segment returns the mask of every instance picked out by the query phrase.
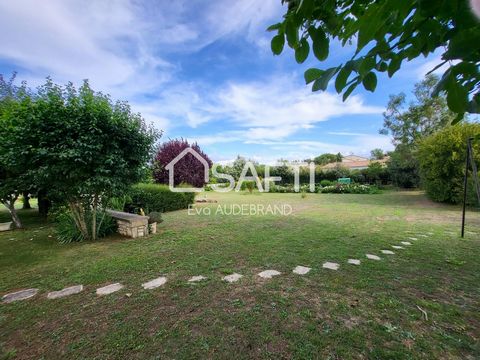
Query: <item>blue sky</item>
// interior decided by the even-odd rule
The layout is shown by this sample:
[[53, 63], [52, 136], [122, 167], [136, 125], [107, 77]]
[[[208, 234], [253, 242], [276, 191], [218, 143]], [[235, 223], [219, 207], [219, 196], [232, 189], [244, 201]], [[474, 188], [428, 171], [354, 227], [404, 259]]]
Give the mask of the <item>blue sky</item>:
[[[60, 84], [71, 80], [78, 85], [82, 79], [89, 79], [94, 89], [111, 94], [114, 99], [126, 100], [151, 123], [164, 132], [162, 140], [181, 137], [197, 142], [214, 161], [226, 162], [235, 158], [237, 154], [263, 162], [273, 163], [278, 159], [302, 160], [326, 152], [367, 155], [372, 148], [392, 149], [389, 138], [378, 133], [389, 94], [410, 91], [429, 69], [438, 63], [438, 56], [415, 60], [407, 64], [391, 79], [380, 77], [377, 89], [373, 94], [359, 88], [345, 104], [330, 85], [327, 92], [313, 94], [303, 80], [303, 71], [310, 67], [319, 65], [312, 54], [302, 66], [295, 62], [292, 50], [287, 48], [281, 56], [273, 56], [270, 50], [271, 33], [264, 31], [268, 26], [279, 21], [285, 10], [280, 0], [144, 1], [67, 1], [59, 0], [37, 1], [0, 1], [0, 73], [7, 75], [14, 71], [32, 86], [39, 85], [47, 75]], [[319, 67], [330, 67], [351, 56], [353, 49], [334, 45], [329, 59]]]

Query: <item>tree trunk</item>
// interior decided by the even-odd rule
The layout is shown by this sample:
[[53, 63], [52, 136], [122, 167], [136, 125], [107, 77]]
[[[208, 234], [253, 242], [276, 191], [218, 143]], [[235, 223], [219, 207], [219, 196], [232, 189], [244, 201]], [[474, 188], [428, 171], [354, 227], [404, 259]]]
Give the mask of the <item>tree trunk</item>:
[[94, 242], [97, 238], [97, 220], [96, 218], [97, 208], [98, 199], [97, 195], [94, 195], [93, 207], [92, 212], [92, 240], [94, 240]]
[[16, 196], [15, 198], [8, 201], [3, 202], [4, 205], [6, 206], [10, 213], [12, 218], [13, 223], [14, 223], [16, 228], [23, 228], [20, 218], [19, 218], [14, 205], [17, 198]]
[[31, 206], [29, 200], [30, 200], [29, 193], [27, 192], [23, 192], [23, 207], [21, 207], [25, 210], [26, 209], [31, 209]]
[[40, 216], [46, 218], [51, 205], [51, 202], [46, 197], [45, 191], [39, 189], [38, 194], [38, 208]]
[[90, 236], [86, 222], [85, 215], [85, 213], [82, 207], [82, 205], [75, 202], [69, 202], [69, 206], [76, 224], [78, 229], [82, 234], [85, 240], [91, 239], [90, 238]]

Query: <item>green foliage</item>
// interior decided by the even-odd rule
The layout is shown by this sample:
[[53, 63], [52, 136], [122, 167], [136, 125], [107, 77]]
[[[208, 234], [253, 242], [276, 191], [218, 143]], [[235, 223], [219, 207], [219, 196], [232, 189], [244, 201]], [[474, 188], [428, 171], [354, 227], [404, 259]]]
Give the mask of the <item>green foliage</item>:
[[333, 185], [335, 182], [328, 180], [325, 179], [320, 181], [320, 186], [324, 187]]
[[432, 71], [444, 64], [448, 66], [433, 94], [445, 92], [448, 106], [457, 116], [454, 121], [461, 121], [465, 112], [480, 113], [480, 73], [479, 69], [480, 48], [471, 44], [480, 44], [480, 22], [473, 16], [467, 0], [421, 0], [385, 0], [381, 1], [367, 0], [282, 0], [288, 4], [288, 9], [281, 22], [269, 27], [268, 30], [277, 32], [271, 42], [273, 54], [279, 55], [283, 51], [286, 38], [288, 46], [294, 50], [297, 62], [302, 63], [307, 59], [311, 48], [315, 57], [320, 61], [326, 60], [330, 53], [331, 40], [336, 40], [344, 46], [356, 43], [356, 48], [350, 60], [325, 70], [313, 68], [306, 70], [305, 75], [306, 84], [313, 82], [312, 91], [325, 90], [330, 80], [336, 76], [335, 87], [338, 93], [343, 93], [344, 101], [361, 83], [367, 91], [374, 91], [377, 85], [377, 74], [384, 73], [391, 77], [400, 69], [403, 63], [421, 56], [426, 56], [439, 50], [443, 51], [440, 62]]
[[161, 212], [153, 211], [149, 213], [148, 212], [149, 219], [149, 223], [155, 223], [159, 224], [159, 223], [163, 222], [162, 215], [162, 213]]
[[408, 145], [414, 144], [417, 140], [430, 135], [449, 124], [455, 119], [456, 115], [449, 110], [444, 96], [431, 97], [430, 95], [434, 90], [438, 83], [438, 76], [430, 75], [420, 82], [415, 84], [413, 94], [415, 100], [406, 105], [406, 95], [402, 93], [395, 95], [390, 95], [390, 99], [386, 110], [383, 115], [384, 119], [383, 127], [380, 131], [381, 134], [392, 136], [395, 145], [401, 144]]
[[256, 187], [256, 182], [252, 180], [246, 180], [242, 182], [241, 186], [241, 190], [248, 190], [249, 193], [253, 193], [253, 192]]
[[[463, 194], [463, 184], [466, 153], [467, 138], [480, 135], [480, 124], [476, 123], [465, 123], [448, 127], [421, 141], [418, 150], [418, 158], [420, 165], [420, 172], [422, 184], [428, 196], [435, 201], [453, 203], [462, 203]], [[475, 194], [471, 183], [468, 187], [468, 202], [473, 205], [476, 201]], [[480, 142], [476, 141], [473, 145], [476, 163], [480, 163]]]
[[[56, 215], [56, 231], [59, 242], [64, 244], [92, 239], [92, 235], [88, 238], [79, 230], [72, 212], [65, 210]], [[117, 229], [117, 225], [115, 220], [105, 212], [96, 212], [96, 222], [98, 225], [98, 230], [97, 237], [102, 238], [111, 234], [115, 233]], [[86, 222], [89, 229], [91, 229], [93, 216], [93, 212], [89, 211], [85, 216]]]
[[319, 192], [324, 193], [349, 194], [377, 194], [380, 192], [378, 187], [372, 185], [360, 184], [341, 184], [337, 183], [337, 184], [321, 188]]
[[[27, 178], [37, 188], [46, 190], [48, 198], [69, 204], [70, 209], [85, 238], [96, 237], [96, 222], [92, 221], [91, 232], [86, 227], [85, 214], [92, 208], [94, 212], [107, 205], [109, 197], [123, 195], [130, 184], [137, 182], [144, 176], [146, 164], [151, 158], [154, 143], [159, 135], [152, 127], [147, 126], [141, 116], [132, 112], [128, 104], [124, 102], [112, 102], [109, 96], [93, 91], [86, 80], [78, 90], [71, 84], [64, 86], [56, 85], [48, 78], [46, 83], [38, 88], [34, 94], [14, 101], [14, 106], [10, 106], [8, 111], [2, 112], [2, 118], [0, 154], [1, 162], [7, 164], [9, 168], [21, 169], [21, 176], [16, 176], [16, 182]], [[26, 190], [25, 186], [17, 186]]]
[[124, 211], [125, 207], [127, 203], [131, 203], [132, 201], [131, 197], [127, 194], [125, 194], [125, 195], [117, 197], [113, 197], [109, 199], [108, 208], [118, 211]]
[[338, 154], [324, 153], [314, 158], [313, 160], [316, 165], [325, 165], [331, 163], [337, 162], [341, 162], [342, 160], [342, 156], [339, 152]]
[[372, 150], [371, 151], [371, 159], [376, 160], [382, 160], [385, 156], [385, 154], [383, 150], [379, 148], [377, 148]]
[[188, 208], [189, 205], [194, 203], [195, 193], [189, 192], [172, 192], [167, 185], [157, 184], [136, 184], [128, 191], [132, 202], [126, 203], [126, 208], [133, 212], [136, 209], [143, 209], [148, 214], [151, 212], [164, 212], [178, 210]]
[[418, 161], [416, 157], [416, 150], [412, 149], [412, 147], [407, 145], [399, 144], [394, 151], [390, 153], [390, 158], [386, 165], [391, 179], [394, 185], [403, 188], [416, 188], [420, 186], [419, 168]]

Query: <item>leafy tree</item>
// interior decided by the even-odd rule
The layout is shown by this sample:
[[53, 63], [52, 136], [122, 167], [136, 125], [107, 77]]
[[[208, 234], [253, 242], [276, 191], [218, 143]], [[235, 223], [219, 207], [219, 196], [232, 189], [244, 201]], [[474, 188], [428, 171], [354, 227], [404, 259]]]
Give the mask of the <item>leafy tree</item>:
[[378, 182], [382, 177], [383, 174], [384, 176], [385, 169], [384, 167], [381, 163], [373, 161], [368, 166], [365, 173], [370, 182]]
[[[12, 130], [15, 126], [18, 117], [25, 118], [31, 106], [31, 96], [24, 82], [19, 87], [14, 84], [16, 74], [14, 73], [8, 81], [0, 74], [0, 173], [0, 201], [9, 211], [16, 227], [21, 229], [22, 225], [15, 208], [15, 203], [21, 194], [31, 187], [31, 183], [25, 168], [18, 158], [18, 154], [12, 152], [11, 144], [12, 142]], [[24, 150], [25, 145], [22, 141], [20, 151]]]
[[78, 90], [71, 83], [65, 86], [58, 86], [48, 79], [46, 83], [39, 87], [30, 108], [20, 108], [8, 118], [12, 125], [7, 130], [8, 136], [3, 145], [7, 151], [4, 158], [10, 164], [19, 163], [25, 170], [24, 177], [32, 180], [38, 188], [47, 189], [47, 195], [56, 200], [57, 204], [66, 204], [75, 223], [84, 239], [96, 239], [105, 215], [105, 206], [110, 197], [123, 194], [130, 184], [137, 182], [142, 176], [142, 170], [152, 154], [152, 147], [159, 134], [151, 128], [147, 127], [139, 114], [132, 113], [128, 104], [124, 102], [113, 103], [109, 96], [94, 92], [86, 80]]
[[[200, 148], [195, 142], [191, 146], [186, 139], [174, 139], [162, 144], [159, 148], [155, 157], [155, 166], [153, 174], [156, 183], [169, 184], [169, 173], [166, 167], [172, 160], [184, 150], [189, 147], [196, 151], [200, 156], [208, 162], [210, 169], [212, 166], [212, 162], [209, 158]], [[187, 184], [196, 187], [201, 187], [205, 185], [204, 168], [203, 164], [193, 155], [188, 153], [175, 164], [174, 177], [174, 185]]]
[[416, 188], [420, 186], [419, 166], [415, 151], [412, 151], [411, 147], [399, 143], [394, 151], [389, 154], [390, 157], [387, 163], [387, 167], [392, 181], [395, 185], [404, 188]]
[[417, 142], [421, 139], [431, 135], [450, 124], [456, 115], [449, 110], [445, 96], [441, 95], [434, 97], [429, 96], [438, 83], [438, 77], [429, 74], [424, 80], [416, 84], [413, 91], [414, 99], [407, 106], [405, 94], [391, 95], [387, 108], [383, 115], [384, 119], [383, 127], [379, 133], [392, 136], [395, 147], [395, 151], [390, 154], [390, 158], [387, 164], [393, 183], [398, 186], [407, 188], [418, 187], [420, 183], [418, 164], [416, 158]]
[[385, 156], [384, 151], [382, 149], [378, 148], [371, 150], [371, 159], [378, 160], [382, 160]]
[[397, 95], [390, 95], [390, 100], [384, 113], [384, 124], [379, 133], [392, 136], [394, 145], [402, 144], [407, 145], [414, 144], [418, 139], [430, 135], [449, 124], [453, 121], [456, 115], [449, 110], [445, 96], [441, 96], [431, 97], [430, 95], [437, 85], [439, 80], [435, 75], [428, 75], [425, 79], [415, 85], [413, 90], [414, 100], [407, 105], [406, 102], [406, 96], [403, 92]]
[[318, 60], [323, 61], [329, 57], [331, 41], [338, 41], [342, 46], [355, 44], [355, 51], [350, 60], [327, 69], [310, 68], [304, 73], [306, 83], [313, 83], [312, 91], [325, 90], [330, 80], [335, 77], [335, 88], [339, 94], [343, 92], [344, 101], [361, 83], [367, 91], [374, 91], [377, 84], [377, 74], [386, 72], [390, 78], [399, 70], [404, 62], [442, 50], [442, 62], [431, 71], [443, 65], [449, 65], [433, 93], [446, 92], [448, 107], [458, 115], [455, 121], [461, 121], [465, 112], [480, 113], [480, 73], [479, 69], [480, 48], [474, 44], [480, 44], [480, 23], [472, 13], [467, 0], [281, 0], [289, 5], [282, 22], [269, 26], [268, 30], [278, 32], [271, 40], [272, 53], [278, 55], [284, 50], [285, 41], [295, 52], [295, 58], [298, 63], [303, 63], [308, 57], [311, 49]]
[[337, 162], [341, 162], [343, 157], [340, 153], [336, 154], [326, 153], [318, 156], [313, 159], [314, 163], [317, 165], [325, 165], [331, 163]]
[[[480, 124], [476, 123], [465, 123], [460, 125], [448, 127], [422, 140], [419, 144], [418, 159], [419, 159], [422, 184], [425, 189], [428, 196], [435, 201], [453, 203], [461, 203], [463, 198], [463, 185], [466, 154], [467, 138], [476, 136], [478, 139], [473, 145], [476, 164], [480, 163]], [[468, 202], [473, 205], [476, 201], [475, 193], [472, 182], [468, 183]]]

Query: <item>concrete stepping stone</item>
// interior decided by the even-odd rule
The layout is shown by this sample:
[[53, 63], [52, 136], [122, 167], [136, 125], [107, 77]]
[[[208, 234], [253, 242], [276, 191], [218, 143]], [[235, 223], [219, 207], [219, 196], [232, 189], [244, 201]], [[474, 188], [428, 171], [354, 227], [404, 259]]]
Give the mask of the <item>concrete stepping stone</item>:
[[373, 260], [377, 260], [378, 261], [382, 259], [379, 256], [371, 254], [366, 254], [366, 257], [369, 259]]
[[188, 282], [198, 282], [204, 280], [208, 279], [207, 278], [201, 275], [197, 276], [194, 276], [189, 279]]
[[412, 244], [409, 242], [403, 241], [400, 243], [407, 246], [411, 246]]
[[70, 295], [77, 294], [83, 291], [83, 285], [78, 285], [74, 286], [68, 287], [58, 291], [49, 292], [47, 295], [48, 300], [49, 299], [55, 299], [65, 297]]
[[236, 282], [243, 277], [243, 275], [236, 273], [232, 273], [234, 274], [228, 275], [221, 279], [227, 282], [232, 283]]
[[275, 270], [266, 270], [261, 272], [257, 275], [263, 278], [268, 279], [272, 278], [273, 276], [277, 276], [281, 274], [281, 273]]
[[334, 270], [338, 270], [340, 266], [338, 263], [329, 262], [325, 262], [322, 267], [326, 269]]
[[392, 245], [392, 248], [397, 249], [404, 249], [404, 247], [395, 245]]
[[167, 281], [167, 278], [165, 277], [159, 277], [143, 284], [142, 285], [143, 288], [147, 290], [149, 290], [157, 288], [164, 285]]
[[[413, 241], [417, 241], [419, 239], [414, 237], [409, 237], [408, 239]], [[417, 236], [419, 236], [418, 234]]]
[[361, 264], [361, 261], [357, 259], [348, 259], [348, 263], [353, 265], [357, 265], [357, 266]]
[[382, 250], [380, 251], [384, 254], [390, 255], [394, 255], [395, 253], [393, 251], [387, 250]]
[[311, 268], [302, 266], [297, 266], [294, 270], [293, 268], [293, 273], [301, 275], [304, 275], [311, 271]]
[[7, 295], [2, 296], [2, 302], [6, 303], [10, 303], [15, 301], [19, 301], [28, 299], [34, 296], [38, 293], [39, 290], [35, 288], [30, 288], [32, 289], [27, 289], [18, 291], [13, 293], [5, 294]]
[[120, 290], [124, 287], [122, 284], [118, 283], [114, 283], [97, 289], [96, 292], [97, 295], [101, 296], [110, 294]]

